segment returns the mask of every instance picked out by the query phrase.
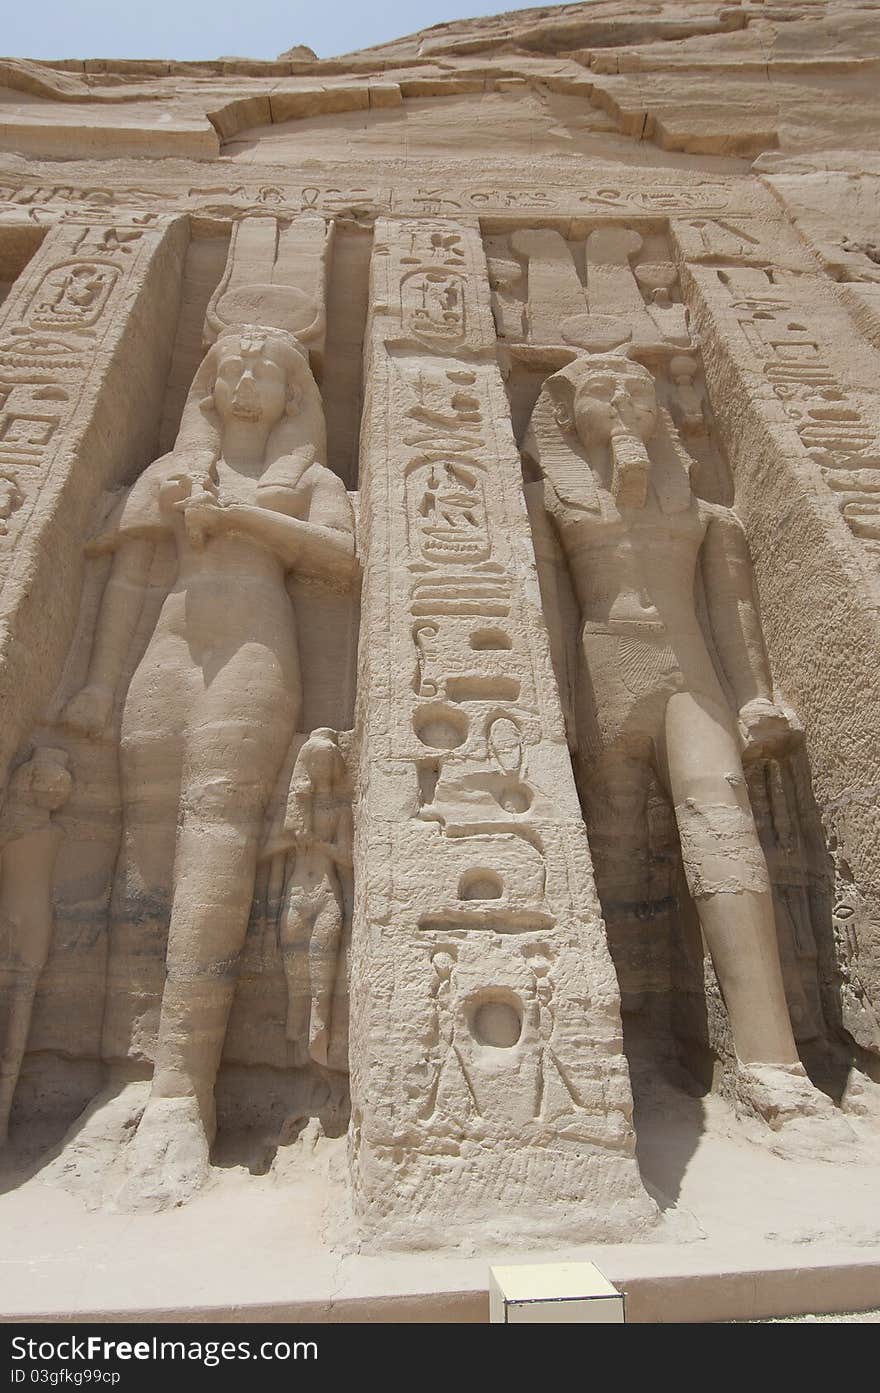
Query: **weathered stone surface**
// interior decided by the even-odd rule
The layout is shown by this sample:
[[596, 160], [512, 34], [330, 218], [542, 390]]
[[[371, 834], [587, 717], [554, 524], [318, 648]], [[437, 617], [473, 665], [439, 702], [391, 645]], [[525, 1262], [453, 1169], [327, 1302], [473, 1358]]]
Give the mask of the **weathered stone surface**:
[[786, 1158], [859, 1163], [880, 1120], [880, 42], [872, 10], [849, 3], [552, 6], [439, 27], [341, 59], [321, 60], [302, 45], [271, 63], [0, 60], [0, 1129], [42, 1179], [121, 1210], [165, 1209], [218, 1182], [216, 1162], [236, 1137], [253, 1171], [349, 1134], [346, 1191], [357, 1243], [409, 1249], [694, 1235], [636, 1146], [668, 1103], [671, 1129], [696, 1078], [724, 1097], [735, 1134]]

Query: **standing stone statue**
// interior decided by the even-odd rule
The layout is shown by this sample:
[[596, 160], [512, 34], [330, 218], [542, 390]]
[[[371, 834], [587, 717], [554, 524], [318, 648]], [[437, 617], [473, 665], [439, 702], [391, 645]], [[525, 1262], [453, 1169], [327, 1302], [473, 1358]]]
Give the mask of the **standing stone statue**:
[[812, 1087], [798, 1058], [783, 987], [769, 878], [748, 795], [742, 761], [745, 754], [770, 753], [790, 737], [790, 715], [774, 701], [744, 531], [732, 510], [699, 500], [690, 488], [690, 464], [667, 411], [659, 410], [653, 377], [645, 367], [622, 356], [594, 355], [577, 359], [547, 380], [536, 405], [525, 447], [543, 474], [546, 506], [557, 529], [580, 607], [580, 669], [576, 697], [579, 780], [602, 903], [606, 908], [643, 899], [639, 878], [645, 840], [646, 798], [653, 773], [673, 804], [684, 870], [729, 1015], [738, 1062], [737, 1092], [745, 1105], [777, 1124], [780, 1116], [822, 1112], [848, 1137], [827, 1099]]
[[287, 1038], [294, 1044], [294, 1063], [301, 1066], [311, 1060], [327, 1066], [331, 1035], [334, 996], [344, 919], [344, 900], [340, 872], [352, 864], [352, 823], [350, 802], [346, 790], [346, 765], [334, 730], [316, 727], [301, 748], [295, 761], [282, 828], [271, 836], [262, 855], [273, 858], [271, 883], [281, 881], [281, 900], [278, 916], [278, 934], [288, 987]]
[[13, 772], [0, 822], [0, 1146], [6, 1142], [11, 1108], [26, 1047], [36, 989], [49, 953], [53, 921], [52, 888], [53, 871], [63, 832], [52, 816], [68, 799], [72, 786], [66, 751], [42, 747]]
[[[149, 579], [154, 546], [172, 543], [177, 572], [125, 696], [119, 737], [124, 831], [111, 906], [111, 972], [104, 1026], [104, 1057], [154, 1055], [152, 1090], [129, 1154], [130, 1179], [122, 1203], [157, 1205], [178, 1202], [203, 1182], [215, 1125], [214, 1087], [249, 916], [265, 810], [301, 714], [301, 686], [295, 614], [285, 581], [290, 571], [347, 584], [354, 565], [353, 515], [343, 483], [326, 468], [323, 408], [305, 351], [291, 333], [247, 325], [222, 335], [207, 354], [191, 387], [174, 450], [147, 468], [119, 505], [92, 551], [114, 554], [99, 616], [86, 686], [67, 706], [66, 723], [96, 737], [108, 725]], [[134, 963], [141, 943], [162, 942], [167, 927], [166, 976], [157, 1031], [146, 1004], [112, 978], [113, 952]]]

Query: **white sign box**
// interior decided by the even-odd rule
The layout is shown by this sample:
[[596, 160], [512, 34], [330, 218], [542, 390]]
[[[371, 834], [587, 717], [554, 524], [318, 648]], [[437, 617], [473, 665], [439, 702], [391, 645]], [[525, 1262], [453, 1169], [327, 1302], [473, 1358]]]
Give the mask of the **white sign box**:
[[624, 1297], [592, 1263], [545, 1263], [547, 1264], [494, 1267], [490, 1269], [490, 1323], [621, 1323], [625, 1322]]

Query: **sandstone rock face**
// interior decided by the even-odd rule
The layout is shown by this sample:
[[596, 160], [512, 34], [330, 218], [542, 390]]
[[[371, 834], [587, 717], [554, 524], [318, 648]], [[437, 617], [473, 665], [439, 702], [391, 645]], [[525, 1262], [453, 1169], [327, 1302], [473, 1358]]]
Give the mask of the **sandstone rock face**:
[[784, 5], [596, 1], [453, 23], [347, 57], [323, 60], [297, 45], [276, 61], [0, 63], [0, 1133], [14, 1153], [42, 1130], [56, 1138], [45, 1177], [124, 1211], [175, 1207], [210, 1183], [217, 1135], [246, 1132], [270, 1149], [297, 1135], [348, 1137], [349, 1186], [359, 1241], [377, 1248], [649, 1237], [662, 1221], [635, 1157], [644, 1060], [676, 1060], [731, 1101], [746, 1135], [782, 1154], [844, 1160], [869, 1141], [880, 1111], [880, 220], [876, 74], [880, 45], [872, 7], [840, 0]]

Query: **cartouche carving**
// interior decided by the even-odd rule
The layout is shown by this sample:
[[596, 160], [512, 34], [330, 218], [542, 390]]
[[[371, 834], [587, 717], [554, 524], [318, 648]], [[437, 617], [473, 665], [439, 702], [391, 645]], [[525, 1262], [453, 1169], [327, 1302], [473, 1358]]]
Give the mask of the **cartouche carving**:
[[74, 262], [54, 268], [45, 278], [36, 295], [28, 317], [33, 327], [56, 330], [66, 328], [79, 329], [92, 325], [98, 318], [104, 307], [119, 273], [114, 267], [90, 262]]

